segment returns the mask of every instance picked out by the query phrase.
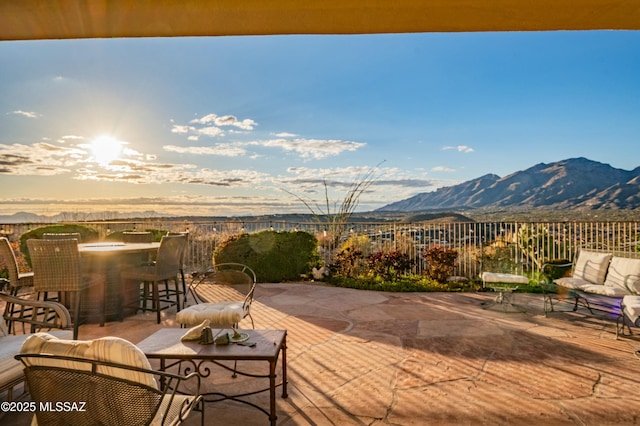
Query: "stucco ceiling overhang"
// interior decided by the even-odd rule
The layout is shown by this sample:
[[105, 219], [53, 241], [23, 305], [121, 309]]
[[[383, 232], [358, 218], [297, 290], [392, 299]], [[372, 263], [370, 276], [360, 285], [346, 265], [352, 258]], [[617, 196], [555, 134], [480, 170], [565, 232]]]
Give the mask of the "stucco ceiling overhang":
[[0, 40], [136, 37], [157, 37], [298, 34], [354, 34], [377, 33], [510, 31], [593, 30], [640, 30], [640, 0], [289, 0], [0, 0]]

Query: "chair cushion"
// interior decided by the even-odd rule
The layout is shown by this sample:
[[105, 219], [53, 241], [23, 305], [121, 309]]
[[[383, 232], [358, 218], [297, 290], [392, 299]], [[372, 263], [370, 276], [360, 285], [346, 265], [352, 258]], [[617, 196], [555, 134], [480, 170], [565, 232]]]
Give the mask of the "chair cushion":
[[640, 318], [640, 296], [632, 295], [627, 295], [623, 297], [622, 304], [624, 307], [623, 311], [625, 315], [635, 326], [640, 326], [638, 321]]
[[628, 293], [624, 289], [617, 287], [600, 285], [598, 284], [590, 284], [579, 287], [582, 292], [598, 295], [610, 297], [622, 297]]
[[594, 252], [586, 250], [580, 250], [573, 272], [573, 278], [580, 278], [593, 284], [602, 284], [604, 283], [609, 263], [612, 257], [612, 254]]
[[635, 293], [640, 293], [640, 259], [624, 258], [614, 256], [611, 260], [604, 285], [623, 289], [626, 294]]
[[203, 303], [191, 306], [182, 310], [176, 314], [176, 321], [181, 324], [191, 327], [199, 324], [208, 319], [212, 327], [220, 326], [229, 327], [240, 322], [246, 314], [243, 306], [243, 302], [219, 302], [217, 303]]
[[[151, 369], [148, 359], [139, 348], [126, 340], [116, 337], [106, 337], [88, 341], [74, 340], [64, 340], [45, 333], [37, 333], [28, 337], [22, 346], [20, 353], [42, 353], [91, 359], [108, 362], [119, 363], [146, 369]], [[124, 378], [156, 388], [158, 388], [154, 377], [150, 374], [109, 367], [101, 367], [97, 370], [108, 375]], [[45, 365], [55, 365], [87, 371], [90, 367], [86, 364], [56, 360], [42, 360], [30, 359], [31, 364]]]
[[[8, 335], [0, 338], [0, 388], [6, 384], [18, 379], [23, 376], [24, 376], [22, 363], [14, 358], [14, 355], [18, 354], [23, 344], [29, 335]], [[53, 331], [54, 334], [61, 338], [72, 338], [72, 331]]]
[[586, 285], [591, 285], [593, 284], [581, 278], [569, 277], [565, 277], [554, 280], [554, 283], [561, 287], [569, 289], [578, 289], [578, 290], [582, 287]]
[[528, 284], [529, 280], [527, 277], [519, 275], [502, 273], [482, 272], [482, 278], [483, 282], [488, 283], [503, 283], [524, 284]]

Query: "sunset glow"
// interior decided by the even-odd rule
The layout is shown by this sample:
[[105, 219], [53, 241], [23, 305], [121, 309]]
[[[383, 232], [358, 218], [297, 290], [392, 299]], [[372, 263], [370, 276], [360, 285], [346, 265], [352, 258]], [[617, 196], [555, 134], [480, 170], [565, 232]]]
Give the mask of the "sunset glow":
[[112, 137], [107, 135], [102, 135], [91, 141], [90, 148], [93, 159], [98, 163], [102, 165], [106, 165], [119, 158], [123, 147], [123, 143]]

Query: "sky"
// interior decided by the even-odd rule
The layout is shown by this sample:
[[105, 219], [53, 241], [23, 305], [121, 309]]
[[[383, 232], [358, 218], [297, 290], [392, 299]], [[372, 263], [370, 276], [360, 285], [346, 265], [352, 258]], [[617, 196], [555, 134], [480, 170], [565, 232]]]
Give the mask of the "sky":
[[24, 211], [51, 216], [62, 211], [150, 211], [180, 215], [223, 216], [309, 212], [309, 205], [318, 212], [335, 211], [353, 185], [372, 172], [372, 184], [359, 200], [357, 211], [369, 211], [420, 193], [456, 184], [491, 173], [503, 176], [540, 164], [583, 157], [629, 171], [640, 164], [640, 32], [630, 31], [446, 33], [366, 35], [224, 37], [11, 41], [0, 42], [0, 215]]

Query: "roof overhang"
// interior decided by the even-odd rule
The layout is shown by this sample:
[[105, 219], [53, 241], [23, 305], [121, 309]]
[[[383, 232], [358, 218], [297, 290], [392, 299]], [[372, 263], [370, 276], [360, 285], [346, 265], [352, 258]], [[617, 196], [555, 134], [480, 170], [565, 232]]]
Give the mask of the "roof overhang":
[[636, 0], [1, 0], [0, 5], [0, 40], [62, 39], [83, 38], [207, 36], [295, 34], [352, 34], [430, 32], [524, 31], [577, 30], [640, 30], [640, 1]]

